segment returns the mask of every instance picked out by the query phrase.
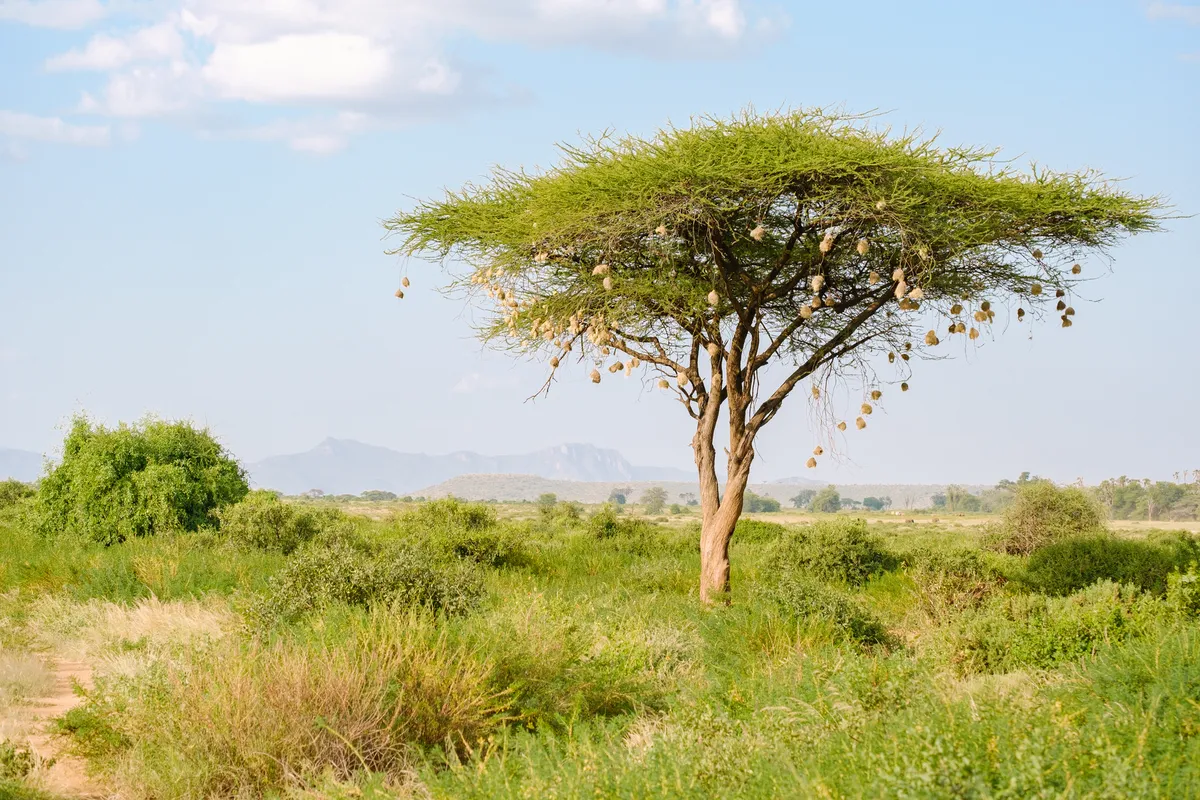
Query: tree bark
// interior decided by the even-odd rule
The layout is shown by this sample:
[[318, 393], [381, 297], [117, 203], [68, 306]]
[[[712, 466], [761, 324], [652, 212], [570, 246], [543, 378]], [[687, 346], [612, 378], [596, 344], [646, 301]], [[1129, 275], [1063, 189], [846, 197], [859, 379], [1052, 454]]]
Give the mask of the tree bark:
[[729, 548], [734, 530], [743, 508], [743, 499], [750, 471], [750, 458], [730, 461], [724, 496], [720, 496], [714, 471], [700, 470], [703, 518], [700, 545], [701, 555], [700, 600], [707, 605], [720, 601], [728, 604], [731, 586]]

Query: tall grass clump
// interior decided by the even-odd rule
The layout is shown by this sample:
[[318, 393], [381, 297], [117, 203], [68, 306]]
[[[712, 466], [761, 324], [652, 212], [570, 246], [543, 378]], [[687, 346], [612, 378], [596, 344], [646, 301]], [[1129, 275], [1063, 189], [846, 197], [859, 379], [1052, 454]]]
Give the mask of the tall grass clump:
[[1084, 490], [1073, 487], [1060, 488], [1049, 482], [1039, 480], [1022, 485], [1017, 491], [1014, 501], [1005, 511], [1001, 522], [990, 543], [996, 550], [1013, 555], [1026, 555], [1041, 547], [1062, 539], [1095, 532], [1104, 528], [1104, 518], [1100, 507]]
[[138, 537], [177, 531], [193, 531], [210, 521], [210, 512], [243, 499], [249, 491], [243, 470], [207, 431], [199, 430], [185, 422], [168, 422], [148, 419], [140, 423], [109, 429], [92, 423], [84, 417], [76, 417], [64, 442], [62, 462], [51, 468], [40, 483], [31, 516], [35, 526], [43, 535], [60, 535], [110, 545]]
[[332, 535], [347, 534], [353, 531], [353, 525], [340, 510], [333, 508], [321, 508], [281, 501], [275, 493], [260, 490], [251, 493], [241, 501], [216, 512], [221, 534], [232, 543], [243, 547], [280, 552], [286, 555], [291, 553], [320, 534]]
[[504, 703], [490, 681], [490, 667], [462, 646], [452, 644], [434, 620], [423, 614], [392, 616], [374, 613], [334, 644], [279, 640], [272, 643], [232, 644], [194, 655], [184, 663], [164, 666], [137, 687], [100, 683], [87, 704], [65, 720], [67, 729], [106, 728], [107, 756], [119, 779], [141, 797], [265, 797], [304, 787], [312, 778], [324, 775], [346, 780], [365, 772], [386, 774], [396, 783], [424, 749], [466, 755], [496, 727]]
[[777, 573], [764, 582], [762, 592], [781, 612], [811, 628], [824, 628], [836, 638], [846, 638], [866, 644], [878, 644], [886, 641], [886, 631], [877, 619], [845, 593], [807, 574], [794, 572]]

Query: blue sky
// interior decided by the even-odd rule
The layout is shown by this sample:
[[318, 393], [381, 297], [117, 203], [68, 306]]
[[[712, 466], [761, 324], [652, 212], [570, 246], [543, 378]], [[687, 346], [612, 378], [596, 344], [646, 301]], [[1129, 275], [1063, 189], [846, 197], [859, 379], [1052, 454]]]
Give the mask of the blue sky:
[[[944, 142], [1002, 146], [1006, 155], [1060, 169], [1099, 168], [1138, 193], [1165, 195], [1184, 214], [1200, 212], [1200, 6], [1137, 2], [811, 3], [740, 0], [172, 0], [0, 0], [0, 446], [52, 451], [71, 412], [85, 410], [108, 423], [152, 413], [206, 423], [244, 460], [307, 448], [329, 435], [417, 451], [519, 452], [571, 440], [617, 448], [637, 463], [690, 466], [689, 421], [676, 404], [631, 380], [592, 387], [581, 368], [535, 404], [523, 402], [544, 377], [541, 367], [482, 350], [470, 337], [470, 312], [433, 291], [442, 276], [431, 264], [408, 265], [414, 288], [403, 302], [392, 297], [403, 265], [385, 254], [380, 220], [413, 201], [485, 176], [492, 165], [535, 167], [555, 160], [554, 143], [609, 128], [643, 134], [694, 115], [805, 106], [885, 111], [892, 126], [941, 130]], [[840, 455], [807, 472], [802, 465], [817, 438], [810, 410], [799, 398], [764, 432], [755, 472], [760, 479], [799, 474], [835, 481], [991, 482], [1026, 469], [1064, 481], [1124, 474], [1160, 478], [1200, 466], [1196, 305], [1200, 292], [1200, 220], [1192, 218], [1121, 245], [1071, 329], [1014, 330], [950, 361], [921, 365], [908, 394], [888, 398], [866, 432], [834, 441]]]

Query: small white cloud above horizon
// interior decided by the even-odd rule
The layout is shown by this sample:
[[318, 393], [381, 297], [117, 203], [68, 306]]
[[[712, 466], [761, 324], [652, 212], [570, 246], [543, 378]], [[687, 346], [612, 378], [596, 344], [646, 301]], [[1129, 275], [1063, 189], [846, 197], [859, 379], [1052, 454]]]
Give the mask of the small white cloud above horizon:
[[20, 161], [28, 154], [23, 146], [24, 142], [39, 142], [89, 147], [100, 147], [109, 145], [112, 139], [111, 128], [107, 125], [77, 125], [69, 123], [58, 117], [45, 117], [8, 110], [0, 110], [0, 141], [9, 157]]

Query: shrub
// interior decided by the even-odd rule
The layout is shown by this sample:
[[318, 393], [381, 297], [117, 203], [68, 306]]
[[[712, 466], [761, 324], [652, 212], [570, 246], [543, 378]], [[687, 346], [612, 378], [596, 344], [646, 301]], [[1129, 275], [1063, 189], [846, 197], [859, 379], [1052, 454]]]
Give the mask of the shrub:
[[[0, 744], [0, 780], [25, 778], [38, 764], [38, 758], [27, 745], [18, 745], [6, 739], [1, 739]], [[4, 785], [0, 783], [0, 790], [4, 789]]]
[[1101, 580], [1133, 585], [1142, 590], [1161, 595], [1166, 591], [1168, 575], [1200, 557], [1200, 549], [1190, 537], [1172, 540], [1142, 541], [1119, 539], [1105, 532], [1086, 536], [1069, 537], [1038, 548], [1030, 555], [1024, 575], [1025, 583], [1042, 593], [1054, 595], [1067, 595]]
[[814, 578], [806, 575], [791, 572], [774, 575], [765, 585], [764, 593], [781, 611], [788, 615], [815, 625], [825, 625], [853, 640], [868, 644], [880, 643], [886, 639], [885, 631], [878, 622], [843, 593], [823, 584]]
[[452, 496], [423, 503], [416, 509], [403, 515], [399, 520], [402, 525], [418, 529], [435, 529], [453, 528], [469, 530], [482, 530], [494, 527], [497, 522], [496, 512], [485, 503], [464, 502]]
[[822, 580], [861, 584], [872, 576], [895, 566], [895, 560], [868, 531], [865, 520], [840, 519], [823, 521], [790, 530], [774, 544], [767, 558], [767, 571], [771, 573], [805, 573]]
[[529, 556], [525, 543], [514, 526], [499, 524], [494, 510], [483, 503], [465, 503], [452, 497], [424, 504], [415, 510], [397, 518], [396, 525], [401, 534], [417, 546], [441, 554], [468, 560], [494, 567], [518, 565], [528, 563]]
[[1003, 552], [1016, 555], [1026, 555], [1038, 548], [1065, 538], [1093, 532], [1103, 528], [1103, 519], [1100, 508], [1086, 492], [1075, 487], [1060, 488], [1047, 481], [1038, 480], [1022, 485], [1017, 491], [1013, 503], [1006, 509], [998, 533], [990, 544]]
[[773, 498], [758, 495], [751, 491], [745, 491], [743, 502], [743, 510], [750, 513], [767, 513], [780, 511], [781, 507], [780, 502]]
[[1174, 610], [1180, 613], [1193, 616], [1200, 615], [1200, 572], [1196, 562], [1191, 562], [1185, 571], [1176, 572], [1168, 577], [1167, 602]]
[[0, 481], [0, 511], [13, 506], [35, 494], [34, 488], [28, 484], [15, 480]]
[[977, 607], [1008, 580], [981, 551], [959, 547], [949, 548], [932, 548], [922, 547], [903, 554], [902, 559], [905, 570], [914, 585], [919, 607], [936, 622], [946, 621], [964, 609]]
[[623, 518], [612, 504], [605, 504], [588, 519], [586, 529], [593, 538], [604, 540], [620, 536], [629, 537], [636, 537], [652, 535], [654, 530], [651, 524], [637, 518]]
[[827, 486], [815, 493], [811, 499], [809, 505], [809, 510], [818, 513], [837, 513], [841, 507], [841, 500], [840, 495], [834, 486]]
[[735, 527], [732, 542], [772, 542], [778, 540], [787, 532], [787, 528], [778, 523], [749, 519], [739, 519]]
[[282, 502], [275, 493], [264, 491], [254, 491], [240, 502], [217, 511], [221, 533], [232, 542], [241, 546], [289, 554], [322, 533], [334, 535], [348, 533], [354, 526], [339, 510], [330, 508], [314, 508], [310, 506]]
[[149, 419], [136, 425], [124, 425], [112, 430], [93, 425], [85, 418], [78, 416], [65, 440], [62, 462], [52, 469], [40, 483], [32, 516], [39, 531], [46, 535], [62, 534], [110, 545], [132, 538], [172, 531], [194, 531], [209, 520], [211, 511], [241, 500], [249, 491], [243, 471], [207, 431], [198, 430], [183, 422], [166, 422]]
[[1042, 595], [1019, 595], [996, 598], [976, 611], [966, 615], [951, 635], [952, 663], [961, 673], [1001, 673], [1024, 668], [1048, 669], [1065, 662], [1093, 654], [1102, 646], [1127, 640], [1143, 634], [1157, 624], [1165, 615], [1166, 607], [1136, 588], [1103, 581], [1065, 598], [1049, 598]]
[[477, 604], [483, 594], [482, 581], [475, 571], [465, 564], [439, 562], [427, 551], [401, 545], [371, 547], [346, 541], [336, 541], [329, 543], [316, 542], [299, 550], [284, 568], [270, 580], [266, 594], [253, 605], [250, 614], [261, 624], [290, 621], [335, 602], [364, 607], [377, 606], [421, 607], [450, 614], [465, 613]]

